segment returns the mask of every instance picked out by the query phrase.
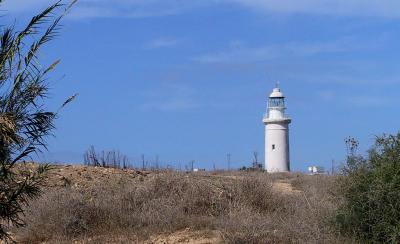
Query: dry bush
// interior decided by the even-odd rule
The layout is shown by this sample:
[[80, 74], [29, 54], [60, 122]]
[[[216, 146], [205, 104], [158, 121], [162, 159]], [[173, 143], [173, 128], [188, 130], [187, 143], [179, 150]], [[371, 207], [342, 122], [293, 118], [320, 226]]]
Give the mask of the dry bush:
[[[354, 240], [342, 238], [332, 227], [330, 221], [335, 212], [336, 208], [331, 198], [330, 191], [334, 184], [334, 178], [329, 176], [310, 176], [299, 174], [291, 174], [286, 179], [298, 190], [292, 194], [281, 194], [274, 192], [259, 194], [255, 192], [267, 189], [261, 184], [252, 178], [254, 184], [252, 191], [248, 191], [248, 201], [242, 202], [241, 208], [220, 219], [218, 228], [221, 229], [224, 240], [229, 243], [350, 243]], [[258, 201], [265, 200], [269, 205], [257, 204], [257, 206], [265, 206], [257, 209], [249, 208], [249, 203], [254, 196], [258, 196]], [[271, 176], [269, 180], [277, 181], [285, 179], [285, 175], [280, 174]], [[262, 197], [270, 195], [267, 199]]]
[[[232, 177], [203, 174], [186, 174], [170, 172], [151, 174], [135, 184], [124, 185], [111, 181], [92, 185], [86, 189], [67, 187], [60, 189], [49, 189], [46, 194], [27, 209], [27, 227], [18, 233], [21, 242], [29, 243], [65, 241], [105, 235], [133, 235], [142, 240], [147, 239], [152, 235], [163, 232], [172, 232], [189, 227], [193, 230], [218, 230], [226, 243], [283, 243], [336, 242], [333, 233], [321, 226], [323, 216], [317, 215], [310, 209], [310, 205], [314, 207], [324, 207], [318, 204], [320, 191], [310, 191], [305, 198], [302, 194], [282, 194], [273, 190], [273, 182], [268, 174], [257, 172], [250, 172]], [[298, 182], [306, 184], [307, 180], [303, 179]]]
[[100, 185], [96, 185], [84, 190], [69, 188], [51, 190], [27, 209], [27, 226], [21, 234], [23, 242], [47, 241], [61, 237], [67, 240], [79, 237], [97, 235], [111, 230], [119, 232], [130, 231], [147, 238], [149, 234], [165, 231], [171, 231], [190, 226], [196, 228], [202, 228], [212, 224], [207, 217], [217, 215], [225, 211], [228, 207], [225, 196], [218, 194], [217, 188], [205, 181], [186, 178], [184, 174], [165, 173], [135, 185], [108, 185], [111, 181]]
[[284, 241], [286, 238], [276, 231], [277, 229], [276, 219], [274, 219], [274, 216], [265, 216], [260, 214], [256, 214], [251, 211], [245, 208], [246, 209], [239, 210], [229, 215], [218, 220], [218, 223], [222, 231], [222, 237], [225, 242], [232, 243], [275, 243]]

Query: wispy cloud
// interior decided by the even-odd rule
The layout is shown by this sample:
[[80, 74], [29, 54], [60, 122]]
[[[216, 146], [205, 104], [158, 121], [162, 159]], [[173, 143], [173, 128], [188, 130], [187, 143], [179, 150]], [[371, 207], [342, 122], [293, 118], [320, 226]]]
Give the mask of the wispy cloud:
[[[377, 78], [376, 74], [372, 74], [367, 71], [361, 71], [361, 73], [354, 73], [334, 71], [335, 72], [322, 71], [324, 72], [315, 72], [312, 74], [302, 74], [302, 79], [306, 80], [308, 83], [329, 84], [347, 85], [350, 84], [359, 86], [360, 85], [365, 85], [367, 84], [372, 87], [378, 87], [382, 85], [393, 85], [400, 84], [400, 73], [396, 74], [383, 75]], [[356, 69], [356, 67], [349, 67], [348, 68]]]
[[356, 95], [356, 96], [347, 97], [347, 102], [351, 105], [358, 107], [366, 107], [370, 108], [381, 107], [387, 107], [397, 103], [396, 102], [393, 98], [384, 96], [361, 95], [360, 95]]
[[336, 96], [335, 92], [331, 90], [321, 90], [323, 91], [318, 91], [317, 93], [317, 97], [323, 100], [324, 101], [328, 102], [334, 100]]
[[181, 14], [194, 9], [209, 6], [219, 0], [192, 0], [188, 1], [168, 0], [92, 0], [80, 0], [76, 8], [72, 13], [72, 18], [86, 18], [105, 17], [128, 18], [140, 18], [157, 17]]
[[[188, 1], [168, 0], [79, 0], [75, 7], [73, 9], [69, 17], [81, 19], [84, 18], [114, 17], [123, 18], [138, 18], [162, 16], [179, 14], [192, 9], [207, 6], [218, 0], [192, 0]], [[53, 4], [56, 0], [6, 0], [1, 8], [6, 10], [10, 13], [21, 13], [40, 9]], [[72, 0], [63, 0], [67, 3]]]
[[150, 49], [167, 48], [174, 47], [180, 43], [180, 40], [174, 38], [162, 37], [164, 38], [160, 38], [154, 39], [145, 44], [144, 46], [146, 49]]
[[54, 1], [46, 0], [6, 0], [0, 5], [1, 10], [6, 11], [5, 13], [21, 13], [23, 12], [35, 10], [40, 8], [44, 8], [49, 5], [54, 3]]
[[322, 90], [316, 92], [316, 97], [321, 101], [329, 103], [334, 103], [337, 105], [346, 107], [351, 106], [361, 108], [372, 108], [381, 107], [385, 108], [389, 107], [398, 102], [396, 98], [391, 96], [386, 96], [378, 94], [370, 94], [369, 92], [361, 94], [357, 94], [357, 92], [353, 93], [347, 93], [345, 94], [336, 92], [333, 90]]
[[[400, 1], [396, 0], [278, 0], [189, 0], [185, 1], [177, 0], [80, 0], [78, 4], [72, 12], [72, 17], [79, 18], [110, 17], [119, 17], [136, 18], [160, 16], [179, 14], [196, 8], [222, 6], [237, 6], [255, 10], [262, 13], [285, 14], [303, 14], [343, 16], [368, 16], [396, 18], [400, 17]], [[18, 12], [30, 10], [36, 7], [42, 7], [54, 2], [51, 0], [9, 0], [4, 3], [4, 8], [12, 12]]]
[[194, 60], [204, 63], [244, 63], [264, 61], [280, 58], [295, 57], [307, 57], [320, 54], [333, 53], [349, 52], [373, 48], [380, 44], [365, 42], [361, 43], [354, 38], [350, 37], [348, 38], [343, 38], [339, 40], [329, 42], [297, 43], [293, 42], [284, 44], [275, 44], [258, 47], [249, 47], [241, 45], [233, 45], [227, 50], [204, 54], [194, 58]]
[[138, 107], [141, 109], [147, 111], [183, 111], [195, 109], [201, 106], [199, 104], [195, 99], [195, 90], [187, 85], [182, 83], [172, 82], [164, 83], [158, 85], [156, 89], [152, 89], [146, 92], [143, 99], [145, 101]]
[[400, 17], [400, 1], [396, 0], [278, 0], [232, 0], [244, 6], [250, 7], [255, 10], [271, 13], [298, 14], [335, 15], [348, 16], [365, 16], [388, 17]]
[[194, 103], [191, 99], [187, 98], [179, 97], [180, 98], [174, 97], [161, 101], [153, 101], [146, 103], [142, 104], [140, 107], [141, 109], [149, 111], [181, 111], [194, 109], [198, 107], [198, 104]]

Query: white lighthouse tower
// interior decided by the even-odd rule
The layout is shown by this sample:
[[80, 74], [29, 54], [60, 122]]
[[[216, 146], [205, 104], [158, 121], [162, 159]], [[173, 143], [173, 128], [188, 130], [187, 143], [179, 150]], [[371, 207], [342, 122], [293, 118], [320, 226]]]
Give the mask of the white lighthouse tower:
[[286, 108], [285, 105], [285, 98], [278, 85], [273, 90], [273, 91], [269, 97], [267, 112], [264, 117], [263, 121], [265, 125], [265, 169], [269, 172], [290, 172], [289, 140], [289, 124], [291, 123], [291, 119], [286, 116], [285, 113]]

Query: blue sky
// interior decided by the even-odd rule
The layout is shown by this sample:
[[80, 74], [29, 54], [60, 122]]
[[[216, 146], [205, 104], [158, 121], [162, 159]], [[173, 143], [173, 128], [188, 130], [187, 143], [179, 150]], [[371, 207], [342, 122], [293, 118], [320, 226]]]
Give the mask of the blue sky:
[[[291, 157], [293, 170], [305, 170], [310, 163], [329, 167], [332, 159], [341, 162], [345, 155], [344, 139], [349, 135], [360, 139], [362, 150], [366, 150], [373, 142], [374, 136], [384, 133], [395, 133], [399, 130], [400, 112], [398, 107], [400, 90], [400, 0], [192, 0], [188, 1], [166, 0], [80, 0], [68, 17], [64, 20], [61, 35], [43, 50], [40, 56], [45, 64], [61, 57], [62, 62], [52, 77], [54, 82], [49, 107], [55, 107], [71, 94], [80, 93], [76, 101], [63, 111], [57, 123], [56, 137], [49, 139], [50, 151], [41, 157], [44, 161], [81, 162], [83, 153], [91, 144], [100, 149], [118, 149], [129, 156], [138, 165], [142, 152], [150, 162], [158, 155], [162, 162], [184, 165], [195, 159], [197, 166], [209, 168], [215, 163], [218, 168], [226, 167], [226, 153], [232, 153], [232, 166], [249, 165], [254, 150], [263, 155], [264, 139], [264, 126], [261, 121], [266, 108], [267, 97], [278, 79], [287, 98], [288, 112], [293, 120], [291, 127]], [[19, 26], [25, 24], [29, 17], [53, 1], [45, 0], [7, 0], [1, 9], [6, 10], [4, 19]]]

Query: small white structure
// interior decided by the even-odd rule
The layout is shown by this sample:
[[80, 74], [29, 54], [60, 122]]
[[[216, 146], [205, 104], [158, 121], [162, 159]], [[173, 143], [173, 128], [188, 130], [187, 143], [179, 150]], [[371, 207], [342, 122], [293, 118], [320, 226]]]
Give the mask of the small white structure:
[[265, 125], [265, 169], [269, 172], [289, 172], [290, 170], [289, 139], [289, 124], [291, 123], [291, 119], [286, 116], [285, 113], [286, 108], [285, 105], [285, 98], [278, 85], [273, 90], [273, 91], [269, 97], [267, 112], [264, 117], [263, 121]]
[[310, 166], [309, 165], [308, 170], [311, 175], [322, 174], [326, 174], [325, 169], [324, 171], [324, 167], [316, 166]]

